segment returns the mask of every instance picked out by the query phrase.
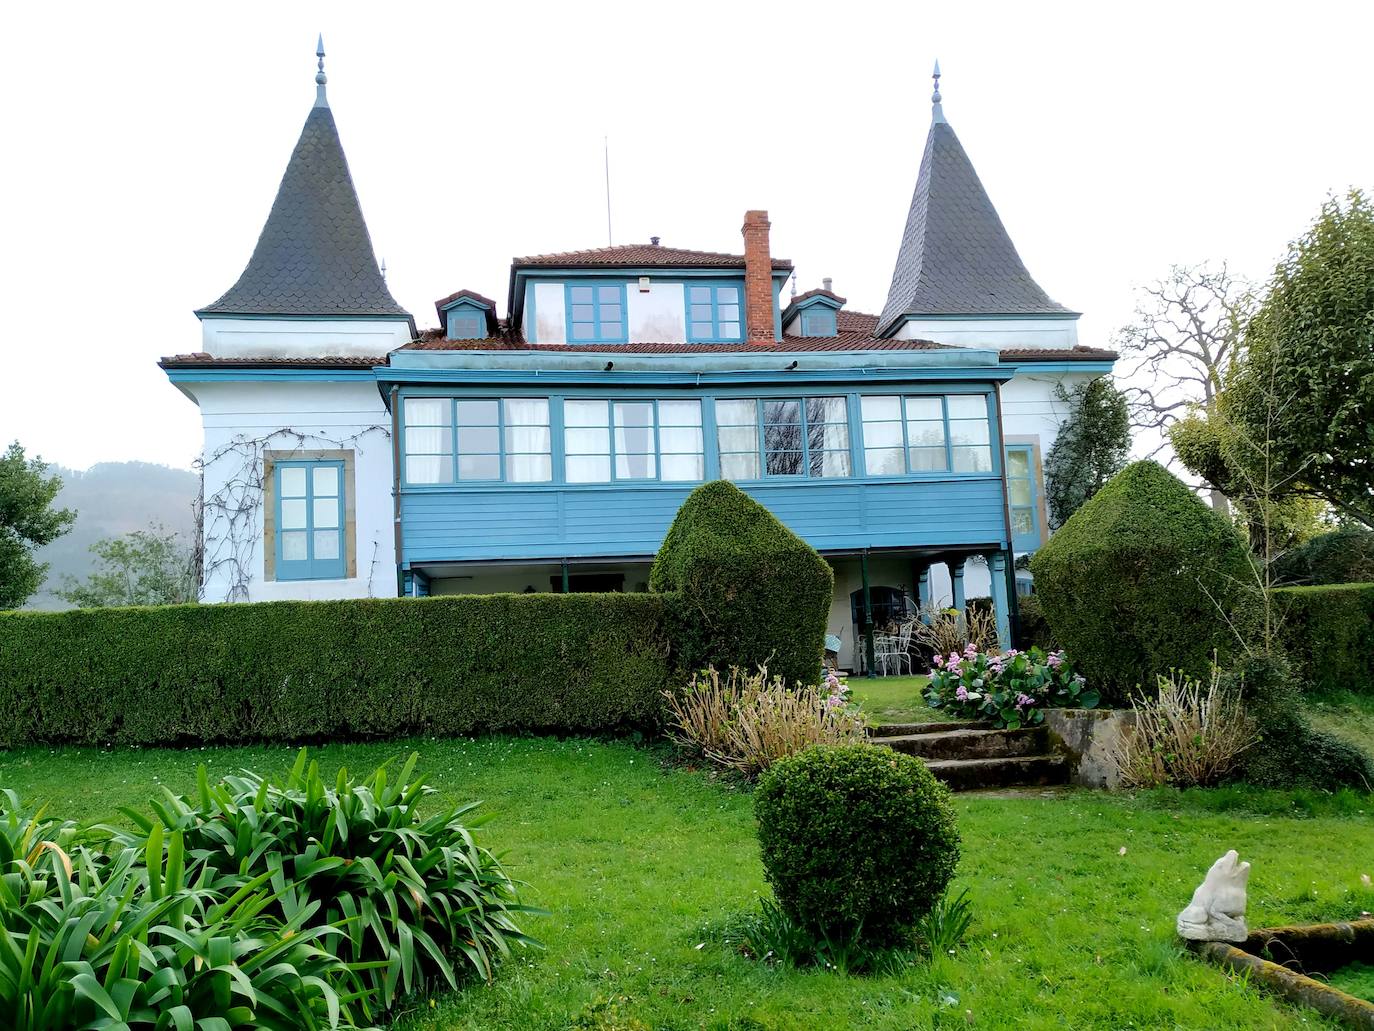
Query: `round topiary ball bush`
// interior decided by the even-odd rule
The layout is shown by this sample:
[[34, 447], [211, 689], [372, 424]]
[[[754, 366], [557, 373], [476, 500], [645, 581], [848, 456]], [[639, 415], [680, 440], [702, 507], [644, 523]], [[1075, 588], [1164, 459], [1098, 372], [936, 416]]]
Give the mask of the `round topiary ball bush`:
[[833, 937], [857, 935], [874, 944], [890, 944], [900, 939], [943, 895], [960, 857], [959, 840], [949, 790], [939, 783], [920, 760], [879, 746], [864, 744], [813, 748], [775, 763], [760, 778], [754, 799], [763, 864], [780, 906], [798, 924]]

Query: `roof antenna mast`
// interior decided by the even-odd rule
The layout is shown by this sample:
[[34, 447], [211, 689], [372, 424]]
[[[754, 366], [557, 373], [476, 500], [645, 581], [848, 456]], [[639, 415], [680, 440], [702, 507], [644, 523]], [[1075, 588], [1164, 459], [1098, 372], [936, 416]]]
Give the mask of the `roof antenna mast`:
[[314, 107], [328, 107], [325, 90], [327, 79], [324, 70], [324, 60], [325, 54], [322, 37], [322, 32], [318, 38], [316, 54], [317, 58], [317, 72], [315, 79], [317, 86], [317, 95]]
[[609, 153], [608, 136], [603, 136], [603, 147], [605, 178], [608, 246], [613, 246], [611, 207], [611, 193], [609, 173]]
[[933, 78], [934, 86], [932, 96], [932, 122], [945, 122], [942, 107], [942, 96], [940, 90], [940, 83], [941, 73], [938, 59], [934, 63]]

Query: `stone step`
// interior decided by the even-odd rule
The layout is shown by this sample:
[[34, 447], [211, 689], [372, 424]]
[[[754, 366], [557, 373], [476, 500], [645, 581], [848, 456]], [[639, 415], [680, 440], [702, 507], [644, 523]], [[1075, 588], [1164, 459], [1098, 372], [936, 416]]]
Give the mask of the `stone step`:
[[979, 723], [963, 721], [912, 723], [898, 723], [874, 725], [868, 728], [869, 737], [874, 738], [908, 736], [940, 731], [974, 729], [987, 726]]
[[1070, 767], [1066, 757], [1058, 755], [1038, 755], [1009, 758], [995, 758], [927, 761], [927, 766], [935, 776], [955, 791], [964, 791], [1021, 786], [1035, 786], [1067, 783]]
[[1044, 726], [1014, 730], [966, 728], [930, 731], [906, 735], [878, 737], [873, 742], [928, 760], [949, 760], [1026, 757], [1047, 754], [1050, 750], [1048, 730]]

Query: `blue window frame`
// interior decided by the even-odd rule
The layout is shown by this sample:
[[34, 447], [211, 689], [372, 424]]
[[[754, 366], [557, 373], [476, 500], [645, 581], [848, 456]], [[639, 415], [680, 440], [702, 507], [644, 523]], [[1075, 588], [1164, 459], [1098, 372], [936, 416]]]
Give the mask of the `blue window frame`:
[[830, 478], [851, 476], [848, 400], [844, 395], [834, 397], [718, 399], [715, 408], [721, 477], [733, 480], [749, 480], [763, 478]]
[[836, 312], [828, 307], [818, 306], [801, 312], [801, 337], [832, 337], [837, 335], [837, 323]]
[[343, 579], [346, 574], [344, 461], [279, 461], [274, 465], [275, 577], [279, 580]]
[[743, 340], [742, 298], [743, 292], [741, 285], [732, 284], [706, 285], [686, 284], [685, 289], [688, 342], [733, 342]]
[[932, 472], [985, 473], [993, 471], [988, 400], [984, 394], [956, 395], [863, 395], [861, 402], [865, 471], [867, 476], [886, 476]]
[[565, 302], [567, 317], [567, 339], [569, 343], [623, 343], [627, 342], [625, 284], [579, 284], [567, 283], [565, 287]]
[[1033, 551], [1043, 543], [1043, 529], [1040, 508], [1040, 495], [1035, 458], [1032, 446], [1028, 444], [1012, 444], [1005, 447], [1005, 468], [1012, 533], [1012, 544], [1015, 551]]
[[480, 339], [487, 337], [485, 311], [466, 305], [451, 308], [446, 314], [446, 337], [451, 340]]
[[404, 399], [404, 477], [407, 485], [438, 485], [456, 482], [549, 482], [552, 478], [552, 438], [548, 397], [492, 398], [409, 397]]
[[569, 483], [599, 483], [633, 481], [698, 482], [704, 479], [705, 457], [701, 400], [694, 398], [665, 400], [631, 399], [612, 401], [606, 399], [568, 398], [563, 403], [565, 480]]

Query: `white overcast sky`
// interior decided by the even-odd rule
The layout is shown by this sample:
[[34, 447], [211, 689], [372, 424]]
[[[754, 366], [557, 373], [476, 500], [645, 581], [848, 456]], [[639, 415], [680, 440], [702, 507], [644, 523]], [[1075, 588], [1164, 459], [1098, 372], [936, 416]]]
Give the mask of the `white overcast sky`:
[[324, 30], [330, 98], [370, 229], [394, 294], [422, 326], [435, 325], [434, 299], [466, 286], [505, 302], [511, 256], [605, 244], [602, 137], [610, 137], [615, 239], [739, 251], [741, 213], [756, 206], [771, 212], [774, 255], [793, 258], [804, 290], [830, 275], [852, 308], [875, 312], [883, 303], [929, 123], [930, 64], [941, 59], [945, 109], [1031, 272], [1055, 299], [1082, 312], [1080, 343], [1103, 345], [1132, 311], [1132, 289], [1177, 264], [1222, 257], [1244, 272], [1262, 277], [1331, 191], [1374, 184], [1373, 3], [867, 3], [535, 3], [239, 3], [116, 4], [9, 3], [0, 17], [0, 326], [0, 446], [15, 438], [46, 459], [82, 469], [97, 461], [139, 459], [187, 467], [201, 445], [198, 413], [155, 366], [160, 355], [200, 349], [194, 310], [228, 289], [247, 261], [313, 97], [315, 32]]

